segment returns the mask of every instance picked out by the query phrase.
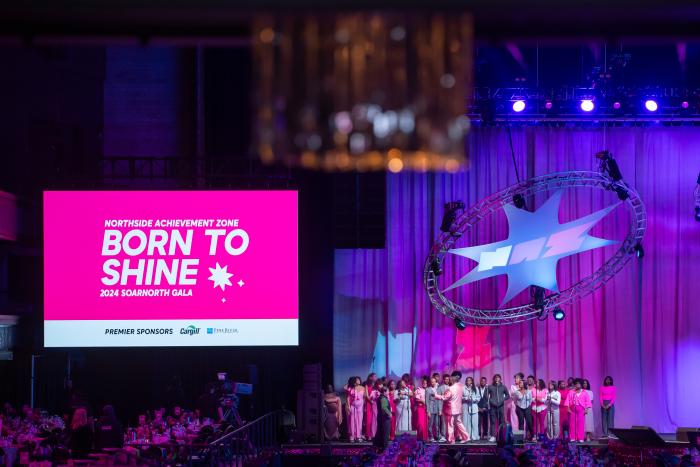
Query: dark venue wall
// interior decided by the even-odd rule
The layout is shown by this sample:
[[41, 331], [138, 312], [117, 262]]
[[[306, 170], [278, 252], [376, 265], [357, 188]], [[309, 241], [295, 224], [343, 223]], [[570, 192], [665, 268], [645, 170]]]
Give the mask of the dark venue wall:
[[[314, 173], [266, 168], [250, 158], [250, 52], [247, 48], [87, 47], [53, 46], [0, 47], [4, 71], [0, 77], [0, 98], [6, 111], [0, 113], [1, 189], [18, 195], [20, 208], [20, 239], [0, 244], [1, 275], [0, 298], [4, 312], [21, 316], [13, 360], [0, 362], [0, 400], [18, 404], [30, 402], [31, 355], [36, 355], [36, 405], [53, 411], [65, 408], [71, 396], [83, 398], [94, 413], [107, 403], [114, 404], [119, 414], [131, 420], [145, 409], [176, 403], [192, 406], [207, 382], [216, 380], [216, 372], [227, 369], [232, 379], [255, 384], [254, 397], [242, 399], [242, 414], [260, 414], [283, 405], [294, 409], [296, 392], [301, 385], [301, 369], [304, 363], [322, 363], [326, 380], [332, 376], [332, 323], [333, 240], [332, 215], [334, 178]], [[300, 321], [299, 347], [82, 349], [43, 349], [41, 192], [46, 189], [277, 189], [299, 189]], [[270, 294], [275, 292], [275, 265], [270, 263]], [[137, 163], [126, 163], [125, 158], [137, 158]]]

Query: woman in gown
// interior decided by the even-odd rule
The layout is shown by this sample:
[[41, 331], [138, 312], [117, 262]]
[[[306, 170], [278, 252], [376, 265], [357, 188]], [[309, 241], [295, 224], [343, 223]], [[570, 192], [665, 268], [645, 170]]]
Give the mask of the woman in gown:
[[417, 439], [423, 441], [428, 441], [428, 424], [426, 406], [426, 389], [428, 386], [428, 377], [424, 376], [415, 390], [415, 394], [414, 398], [415, 402], [416, 418], [416, 423]]
[[559, 432], [562, 439], [566, 439], [570, 438], [569, 423], [568, 399], [568, 395], [570, 391], [566, 383], [562, 380], [558, 381], [559, 387], [559, 391], [561, 396], [560, 413], [560, 428]]
[[351, 377], [347, 386], [344, 388], [347, 393], [347, 404], [349, 409], [348, 424], [348, 429], [350, 442], [361, 441], [362, 439], [363, 417], [365, 397], [365, 389], [361, 382], [360, 377]]
[[364, 384], [365, 388], [365, 401], [364, 428], [365, 438], [369, 440], [374, 439], [377, 429], [377, 402], [379, 394], [375, 389], [375, 385], [378, 379], [376, 373], [370, 373], [367, 378]]
[[334, 390], [333, 386], [329, 384], [326, 388], [324, 396], [324, 420], [323, 418], [324, 435], [326, 440], [338, 440], [340, 436], [339, 429], [343, 419], [342, 414], [341, 400]]
[[396, 422], [396, 433], [400, 434], [403, 432], [411, 431], [411, 419], [412, 415], [411, 408], [411, 398], [413, 395], [412, 391], [407, 386], [405, 380], [399, 380], [397, 389], [395, 392], [395, 397], [397, 409]]
[[[595, 429], [595, 423], [593, 410], [592, 409], [585, 412], [585, 424], [586, 440], [591, 441], [594, 435]], [[591, 389], [590, 383], [588, 379], [583, 379], [583, 388], [588, 394], [591, 404], [593, 403], [594, 399], [594, 395]]]

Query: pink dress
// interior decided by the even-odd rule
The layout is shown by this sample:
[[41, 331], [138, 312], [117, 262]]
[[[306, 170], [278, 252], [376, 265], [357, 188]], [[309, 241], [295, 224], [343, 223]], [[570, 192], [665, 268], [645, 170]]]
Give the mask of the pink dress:
[[396, 391], [391, 391], [388, 397], [390, 408], [392, 413], [391, 422], [390, 436], [390, 440], [395, 440], [396, 424], [396, 405], [393, 394]]
[[356, 390], [355, 387], [347, 390], [348, 394], [349, 418], [348, 416], [349, 434], [350, 441], [361, 440], [362, 436], [364, 404], [364, 396], [365, 394], [363, 390]]
[[569, 421], [568, 404], [567, 400], [568, 394], [573, 391], [568, 389], [559, 390], [561, 395], [560, 426], [560, 435], [562, 439], [566, 438], [565, 432], [568, 433], [568, 437], [571, 438], [571, 435], [569, 425]]
[[420, 387], [415, 390], [414, 397], [415, 397], [416, 417], [416, 424], [417, 438], [418, 440], [427, 441], [428, 437], [427, 416], [425, 396], [425, 388]]
[[371, 387], [367, 386], [365, 388], [367, 400], [365, 402], [365, 431], [366, 439], [374, 439], [377, 429], [377, 401], [379, 397], [379, 393], [377, 390], [367, 389]]
[[536, 434], [541, 435], [546, 433], [546, 404], [548, 392], [546, 388], [543, 390], [536, 390], [533, 394], [533, 411]]
[[567, 394], [567, 404], [572, 413], [569, 414], [570, 438], [573, 441], [584, 441], [585, 437], [585, 411], [591, 409], [592, 405], [590, 398], [587, 392], [583, 390], [580, 392], [573, 390]]

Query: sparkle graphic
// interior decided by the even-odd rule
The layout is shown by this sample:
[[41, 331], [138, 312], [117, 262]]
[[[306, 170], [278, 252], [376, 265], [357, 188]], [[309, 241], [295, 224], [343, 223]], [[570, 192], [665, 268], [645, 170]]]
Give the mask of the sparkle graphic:
[[220, 287], [222, 291], [225, 291], [225, 286], [232, 286], [230, 279], [233, 275], [233, 274], [227, 272], [227, 266], [221, 267], [217, 261], [215, 268], [208, 268], [212, 275], [207, 279], [214, 282], [213, 288]]
[[564, 257], [613, 244], [618, 242], [587, 235], [591, 228], [618, 206], [620, 202], [573, 221], [560, 224], [558, 218], [562, 191], [556, 191], [535, 213], [519, 209], [512, 205], [507, 205], [503, 208], [507, 218], [509, 227], [509, 234], [506, 240], [483, 245], [449, 250], [449, 253], [469, 258], [479, 263], [477, 267], [448, 287], [445, 291], [480, 280], [504, 274], [508, 275], [508, 288], [501, 307], [529, 286], [539, 286], [554, 292], [559, 292], [556, 276], [557, 261]]
[[225, 300], [227, 299], [223, 298], [221, 299], [222, 303], [225, 303], [227, 301]]
[[243, 280], [242, 279], [240, 280], [236, 283], [240, 286], [238, 287], [243, 287], [244, 283], [245, 284]]

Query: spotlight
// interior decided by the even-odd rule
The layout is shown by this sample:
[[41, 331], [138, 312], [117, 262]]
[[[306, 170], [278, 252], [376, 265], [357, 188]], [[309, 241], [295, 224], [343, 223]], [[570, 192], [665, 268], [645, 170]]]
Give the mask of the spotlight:
[[550, 110], [552, 109], [553, 105], [552, 101], [548, 101], [550, 100], [546, 101], [544, 107], [546, 108], [544, 109]]
[[621, 103], [619, 101], [615, 101], [612, 106], [613, 109], [615, 110], [619, 110], [621, 107]]
[[636, 256], [638, 259], [642, 259], [644, 256], [644, 250], [641, 244], [642, 243], [638, 243], [633, 247]]
[[521, 112], [525, 109], [526, 105], [524, 100], [520, 99], [516, 99], [518, 100], [513, 101], [512, 108], [513, 111], [517, 113]]
[[562, 321], [565, 317], [565, 313], [562, 309], [562, 308], [558, 306], [553, 310], [552, 314], [553, 318], [557, 321]]
[[463, 321], [458, 317], [457, 316], [454, 320], [455, 322], [456, 328], [460, 331], [464, 330], [466, 327], [466, 323]]
[[688, 109], [689, 107], [689, 102], [687, 101], [682, 101], [681, 104], [681, 108], [684, 109]]
[[656, 112], [658, 109], [658, 103], [653, 99], [648, 99], [644, 102], [644, 106], [647, 111], [652, 112]]
[[443, 271], [442, 270], [441, 263], [440, 259], [436, 257], [431, 261], [430, 265], [430, 269], [436, 277], [441, 275]]
[[525, 206], [525, 202], [524, 198], [521, 194], [517, 194], [513, 196], [513, 203], [517, 209], [523, 209]]
[[592, 99], [583, 99], [580, 104], [580, 107], [582, 111], [586, 112], [590, 112], [594, 110], [595, 109], [595, 105]]

